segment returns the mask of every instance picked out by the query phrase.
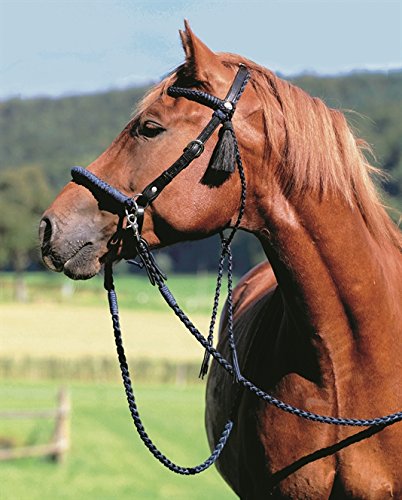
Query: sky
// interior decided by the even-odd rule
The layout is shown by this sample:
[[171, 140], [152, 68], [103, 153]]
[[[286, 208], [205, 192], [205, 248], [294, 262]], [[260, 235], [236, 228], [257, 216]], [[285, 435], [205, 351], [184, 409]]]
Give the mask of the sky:
[[187, 17], [194, 32], [214, 51], [226, 51], [241, 54], [283, 75], [292, 75], [304, 72], [331, 74], [359, 69], [386, 70], [402, 67], [402, 0], [262, 0], [258, 1], [200, 0], [0, 0], [0, 100], [11, 97], [58, 96], [99, 91], [158, 81], [164, 75], [181, 63], [184, 57], [177, 31], [183, 27], [183, 19]]

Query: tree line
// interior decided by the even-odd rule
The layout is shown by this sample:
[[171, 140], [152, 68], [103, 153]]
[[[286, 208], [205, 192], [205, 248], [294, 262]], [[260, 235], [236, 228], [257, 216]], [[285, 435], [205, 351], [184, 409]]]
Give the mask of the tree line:
[[[62, 186], [70, 180], [70, 165], [87, 165], [106, 148], [129, 120], [135, 105], [149, 88], [137, 87], [124, 90], [116, 90], [90, 95], [82, 95], [57, 98], [11, 99], [0, 102], [0, 211], [0, 269], [12, 269], [20, 272], [28, 268], [35, 269], [40, 268], [37, 238], [37, 227], [41, 213]], [[356, 134], [364, 139], [372, 146], [376, 156], [371, 162], [385, 170], [390, 176], [388, 181], [383, 184], [384, 198], [386, 204], [402, 212], [402, 120], [401, 115], [402, 93], [402, 70], [385, 73], [369, 73], [363, 72], [333, 77], [323, 77], [312, 75], [303, 75], [292, 79], [293, 83], [299, 86], [312, 95], [322, 98], [330, 107], [342, 109]], [[218, 244], [216, 237], [194, 244], [177, 245], [165, 250], [162, 257], [167, 265], [177, 272], [210, 271], [215, 269]], [[237, 272], [242, 273], [262, 259], [262, 251], [254, 238], [242, 233], [235, 241]]]

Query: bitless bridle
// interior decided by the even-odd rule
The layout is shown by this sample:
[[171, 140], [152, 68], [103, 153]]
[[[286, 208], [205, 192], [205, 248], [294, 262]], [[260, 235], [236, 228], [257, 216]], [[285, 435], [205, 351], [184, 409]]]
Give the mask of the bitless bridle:
[[[173, 86], [168, 88], [167, 94], [173, 98], [183, 97], [214, 109], [212, 117], [196, 139], [190, 142], [181, 155], [171, 166], [155, 179], [139, 194], [132, 197], [124, 194], [82, 167], [74, 167], [71, 172], [73, 180], [78, 184], [85, 186], [95, 194], [107, 195], [117, 206], [119, 214], [127, 219], [126, 229], [133, 232], [140, 267], [144, 267], [152, 285], [156, 285], [166, 302], [190, 332], [205, 349], [205, 354], [200, 373], [201, 378], [207, 373], [209, 355], [232, 376], [236, 382], [266, 402], [284, 411], [309, 420], [333, 425], [365, 427], [370, 426], [382, 427], [402, 420], [402, 411], [382, 417], [367, 419], [359, 419], [325, 416], [297, 408], [278, 399], [262, 390], [242, 375], [238, 364], [233, 327], [232, 275], [232, 263], [231, 242], [240, 225], [245, 210], [246, 194], [246, 181], [236, 136], [231, 121], [238, 102], [250, 77], [250, 72], [241, 64], [229, 91], [224, 100], [198, 90]], [[223, 135], [227, 135], [226, 143], [230, 143], [234, 149], [234, 157], [240, 177], [241, 189], [239, 214], [227, 238], [221, 232], [221, 250], [216, 287], [208, 337], [203, 336], [179, 306], [166, 284], [166, 277], [159, 268], [145, 240], [141, 235], [144, 213], [147, 208], [173, 179], [195, 159], [203, 153], [205, 143], [220, 125], [223, 132], [216, 147], [222, 147]], [[116, 292], [113, 281], [112, 263], [108, 261], [105, 265], [104, 285], [107, 291], [118, 357], [124, 386], [131, 415], [136, 428], [146, 447], [161, 463], [174, 472], [185, 475], [192, 475], [201, 472], [211, 466], [219, 457], [228, 439], [234, 424], [234, 414], [238, 400], [233, 402], [233, 410], [211, 455], [202, 463], [194, 467], [183, 467], [175, 464], [157, 449], [144, 429], [136, 403], [122, 340]], [[227, 260], [227, 270], [228, 292], [227, 296], [228, 340], [231, 352], [231, 364], [213, 347], [213, 334], [218, 308], [225, 262]], [[233, 171], [234, 165], [228, 168], [228, 173]]]

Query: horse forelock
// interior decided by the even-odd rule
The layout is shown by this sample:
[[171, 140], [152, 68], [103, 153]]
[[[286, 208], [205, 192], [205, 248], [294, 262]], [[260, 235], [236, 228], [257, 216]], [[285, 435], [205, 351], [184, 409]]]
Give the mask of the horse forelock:
[[[363, 153], [372, 151], [365, 141], [355, 136], [341, 111], [330, 108], [320, 99], [311, 96], [298, 87], [280, 78], [271, 71], [241, 56], [228, 53], [217, 53], [222, 63], [235, 71], [240, 62], [244, 64], [251, 70], [250, 83], [259, 99], [267, 137], [265, 151], [266, 159], [274, 165], [276, 176], [287, 195], [300, 195], [311, 194], [323, 197], [329, 193], [335, 194], [346, 201], [351, 207], [357, 206], [369, 230], [379, 243], [389, 241], [402, 250], [402, 234], [392, 221], [384, 208], [372, 177], [383, 177], [381, 170], [371, 165]], [[137, 116], [167, 92], [168, 87], [176, 83], [183, 71], [184, 63], [174, 70], [146, 94], [137, 107]], [[280, 109], [285, 130], [285, 141], [279, 138], [284, 136], [277, 133], [278, 121], [273, 109]]]
[[142, 113], [154, 103], [163, 95], [167, 95], [167, 89], [176, 82], [178, 73], [182, 67], [181, 65], [170, 73], [165, 78], [155, 85], [149, 89], [149, 90], [138, 103], [132, 113], [133, 118], [134, 117], [138, 116]]

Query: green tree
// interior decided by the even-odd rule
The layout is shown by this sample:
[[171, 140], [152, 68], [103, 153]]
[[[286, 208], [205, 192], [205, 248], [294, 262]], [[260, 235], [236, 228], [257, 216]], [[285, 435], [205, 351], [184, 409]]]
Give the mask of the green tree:
[[52, 194], [43, 170], [34, 164], [14, 169], [8, 169], [0, 172], [0, 267], [8, 267], [15, 271], [16, 278], [15, 283], [16, 300], [25, 300], [26, 296], [25, 286], [23, 273], [32, 261], [37, 261], [39, 257], [38, 252], [38, 222], [43, 211], [51, 200]]

